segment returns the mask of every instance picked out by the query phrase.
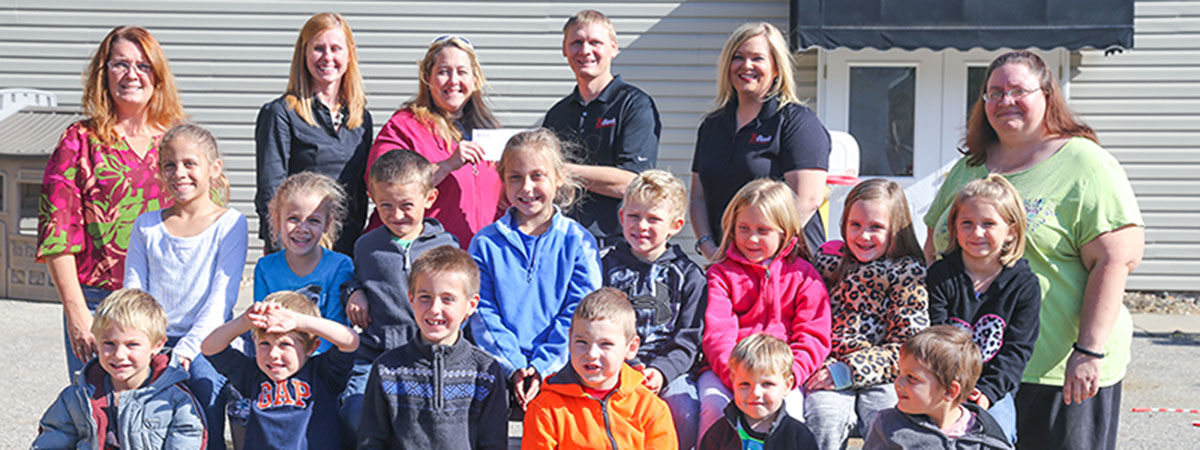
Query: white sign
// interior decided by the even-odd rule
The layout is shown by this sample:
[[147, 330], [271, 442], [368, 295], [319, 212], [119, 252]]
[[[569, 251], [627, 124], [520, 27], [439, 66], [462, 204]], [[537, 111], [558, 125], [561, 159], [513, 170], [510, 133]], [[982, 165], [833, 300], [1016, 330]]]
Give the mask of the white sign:
[[484, 159], [490, 161], [498, 161], [503, 153], [506, 144], [511, 137], [515, 134], [527, 130], [518, 128], [500, 128], [498, 129], [477, 129], [472, 131], [471, 141], [478, 143], [484, 149]]

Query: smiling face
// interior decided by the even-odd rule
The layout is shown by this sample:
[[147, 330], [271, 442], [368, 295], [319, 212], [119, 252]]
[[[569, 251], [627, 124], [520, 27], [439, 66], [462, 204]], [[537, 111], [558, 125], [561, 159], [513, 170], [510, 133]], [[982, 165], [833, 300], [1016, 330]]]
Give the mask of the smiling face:
[[749, 205], [738, 212], [735, 222], [734, 243], [738, 251], [748, 260], [752, 263], [758, 264], [768, 259], [776, 256], [782, 246], [783, 230], [774, 224], [761, 209]]
[[326, 205], [322, 196], [314, 194], [292, 196], [281, 208], [278, 226], [278, 233], [282, 248], [291, 256], [300, 257], [313, 256], [318, 248], [322, 236], [329, 228], [329, 209]]
[[909, 414], [927, 414], [937, 410], [946, 408], [955, 398], [950, 391], [940, 384], [934, 374], [922, 363], [916, 358], [910, 355], [902, 353], [899, 365], [899, 373], [894, 383], [898, 400], [897, 407], [900, 411]]
[[752, 373], [744, 368], [739, 364], [730, 365], [734, 401], [738, 408], [750, 419], [759, 420], [769, 416], [779, 410], [785, 397], [792, 388], [792, 376], [777, 373], [767, 374]]
[[552, 218], [554, 211], [554, 199], [557, 191], [565, 182], [553, 172], [552, 166], [536, 149], [526, 148], [517, 151], [505, 165], [504, 181], [506, 198], [517, 210], [519, 223], [524, 224], [528, 223], [540, 226]]
[[160, 351], [166, 342], [165, 338], [156, 343], [151, 342], [146, 333], [133, 327], [127, 328], [114, 324], [107, 327], [101, 335], [97, 336], [99, 362], [103, 369], [110, 375], [114, 390], [121, 391], [140, 387], [149, 375], [149, 367], [152, 357]]
[[109, 94], [118, 107], [133, 107], [138, 108], [146, 106], [153, 97], [156, 80], [152, 64], [150, 60], [140, 46], [134, 42], [123, 39], [119, 39], [112, 42], [106, 71]]
[[563, 46], [563, 53], [576, 77], [586, 80], [602, 77], [610, 75], [612, 59], [619, 53], [618, 45], [612, 35], [611, 30], [601, 23], [585, 23], [569, 29], [564, 35]]
[[1040, 87], [1039, 79], [1035, 76], [1027, 65], [1020, 63], [1002, 65], [994, 70], [987, 81], [986, 92], [1005, 92], [1017, 89], [1023, 89], [1031, 92], [1019, 98], [1013, 98], [1007, 95], [995, 102], [985, 102], [985, 110], [988, 121], [1001, 139], [1025, 139], [1040, 138], [1045, 134], [1044, 121], [1046, 109], [1046, 94]]
[[339, 83], [349, 67], [350, 51], [344, 31], [339, 27], [334, 27], [319, 33], [307, 43], [306, 50], [307, 69], [314, 82], [321, 87]]
[[684, 221], [682, 217], [676, 217], [672, 208], [660, 204], [652, 205], [637, 201], [626, 200], [619, 212], [619, 217], [622, 227], [624, 238], [629, 244], [635, 256], [644, 261], [651, 262], [657, 259], [666, 249], [666, 245], [669, 239], [683, 229]]
[[1016, 232], [1003, 217], [992, 201], [976, 197], [962, 203], [959, 207], [954, 226], [958, 244], [963, 250], [963, 259], [969, 259], [999, 263], [1005, 245], [1015, 240]]
[[728, 75], [732, 85], [741, 98], [762, 99], [769, 93], [778, 74], [771, 53], [768, 41], [765, 35], [760, 34], [750, 38], [743, 42], [733, 53]]
[[463, 50], [453, 46], [447, 46], [438, 52], [434, 63], [428, 76], [430, 93], [438, 108], [453, 115], [457, 115], [468, 102], [476, 89], [476, 80], [470, 55]]
[[638, 338], [627, 339], [622, 327], [614, 321], [606, 319], [597, 320], [576, 320], [571, 329], [570, 357], [572, 366], [586, 387], [598, 390], [605, 390], [613, 388], [619, 380], [618, 375], [625, 360], [636, 358], [638, 346]]
[[370, 197], [374, 202], [381, 221], [394, 237], [405, 240], [417, 239], [423, 229], [422, 225], [426, 210], [432, 206], [437, 197], [437, 189], [427, 191], [420, 183], [389, 183], [370, 180]]
[[426, 272], [416, 274], [410, 295], [410, 304], [423, 338], [433, 345], [452, 345], [458, 340], [462, 324], [476, 309], [480, 298], [478, 294], [468, 295], [467, 290], [468, 281], [466, 275], [450, 272]]
[[301, 369], [317, 346], [313, 344], [311, 349], [294, 333], [263, 333], [256, 333], [256, 362], [262, 372], [275, 381], [282, 381], [288, 379]]
[[846, 217], [846, 223], [843, 230], [846, 243], [857, 260], [863, 263], [869, 262], [886, 256], [890, 245], [892, 231], [890, 221], [890, 214], [887, 202], [882, 200], [860, 200], [853, 203]]
[[177, 204], [185, 204], [198, 199], [207, 198], [213, 179], [220, 175], [222, 168], [221, 160], [211, 161], [209, 152], [198, 145], [190, 137], [178, 137], [171, 140], [160, 156], [160, 174], [173, 198]]

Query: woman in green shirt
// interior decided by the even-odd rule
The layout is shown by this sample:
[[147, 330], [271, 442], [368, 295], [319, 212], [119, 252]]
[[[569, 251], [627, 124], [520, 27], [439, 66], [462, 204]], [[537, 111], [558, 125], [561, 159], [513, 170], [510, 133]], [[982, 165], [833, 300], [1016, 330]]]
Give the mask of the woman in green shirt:
[[1114, 449], [1121, 384], [1129, 358], [1133, 322], [1121, 301], [1128, 275], [1140, 262], [1144, 248], [1144, 224], [1128, 179], [1118, 162], [1099, 145], [1094, 131], [1074, 117], [1055, 78], [1038, 55], [1016, 50], [997, 57], [987, 69], [985, 90], [971, 111], [965, 140], [966, 154], [949, 173], [925, 219], [930, 231], [924, 251], [929, 262], [948, 245], [946, 216], [954, 194], [969, 181], [995, 173], [1004, 175], [1022, 194], [1027, 216], [1027, 260], [1040, 281], [1043, 297], [1038, 338], [1032, 358], [1026, 366], [1016, 401], [1019, 444], [1072, 449]]

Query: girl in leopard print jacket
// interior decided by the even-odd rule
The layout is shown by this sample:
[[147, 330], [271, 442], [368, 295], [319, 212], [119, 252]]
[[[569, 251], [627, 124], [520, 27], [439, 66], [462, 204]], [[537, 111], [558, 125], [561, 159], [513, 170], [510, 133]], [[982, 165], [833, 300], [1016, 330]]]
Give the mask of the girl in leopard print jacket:
[[821, 449], [842, 448], [854, 428], [863, 437], [879, 411], [895, 406], [897, 399], [892, 383], [898, 371], [899, 347], [908, 338], [929, 325], [925, 272], [903, 189], [897, 183], [881, 179], [871, 179], [861, 183], [849, 192], [842, 215], [841, 233], [845, 241], [831, 241], [822, 246], [815, 265], [829, 289], [832, 321], [831, 352], [820, 368], [806, 382], [805, 417]]

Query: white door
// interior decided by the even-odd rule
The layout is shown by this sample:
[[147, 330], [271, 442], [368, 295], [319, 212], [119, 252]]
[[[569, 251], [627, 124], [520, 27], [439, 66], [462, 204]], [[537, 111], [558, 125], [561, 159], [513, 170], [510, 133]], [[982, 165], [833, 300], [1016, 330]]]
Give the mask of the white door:
[[[1006, 50], [990, 51], [977, 49], [965, 52], [954, 50], [851, 50], [819, 51], [817, 113], [828, 129], [848, 132], [855, 137], [860, 148], [860, 178], [887, 178], [905, 186], [917, 238], [923, 240], [926, 233], [922, 220], [946, 172], [961, 155], [957, 150], [965, 130], [966, 117], [984, 82], [982, 78], [989, 62]], [[841, 207], [848, 189], [840, 189], [831, 196], [828, 233], [830, 239], [839, 238]], [[1066, 86], [1061, 67], [1067, 67], [1069, 55], [1064, 49], [1050, 52], [1038, 52]]]

